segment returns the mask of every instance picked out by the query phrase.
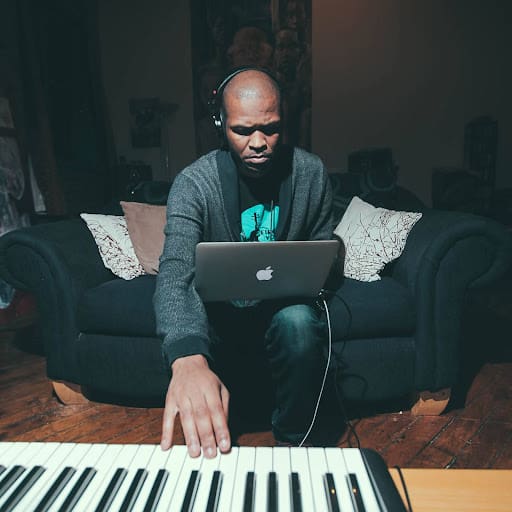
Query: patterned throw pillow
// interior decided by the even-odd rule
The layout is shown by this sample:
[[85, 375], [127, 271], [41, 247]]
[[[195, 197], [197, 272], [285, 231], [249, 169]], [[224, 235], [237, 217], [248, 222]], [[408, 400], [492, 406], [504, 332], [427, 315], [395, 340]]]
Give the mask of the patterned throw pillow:
[[382, 208], [377, 208], [363, 201], [359, 197], [355, 196], [350, 203], [340, 222], [333, 232], [343, 240], [345, 247], [344, 276], [366, 282], [381, 280], [379, 274], [386, 264], [399, 257], [404, 249], [407, 238], [411, 229], [421, 217], [422, 213], [389, 210]]
[[86, 223], [98, 247], [101, 258], [106, 268], [110, 269], [115, 275], [124, 279], [129, 280], [145, 273], [143, 268], [136, 256], [128, 231], [125, 218], [121, 216], [82, 213], [80, 216]]

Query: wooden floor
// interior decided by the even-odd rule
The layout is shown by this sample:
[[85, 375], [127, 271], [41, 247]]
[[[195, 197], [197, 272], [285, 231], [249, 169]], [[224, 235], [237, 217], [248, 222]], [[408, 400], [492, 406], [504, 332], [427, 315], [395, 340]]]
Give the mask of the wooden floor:
[[[373, 448], [382, 454], [389, 466], [398, 466], [410, 468], [512, 468], [512, 363], [508, 360], [484, 363], [480, 368], [467, 393], [466, 405], [453, 406], [443, 415], [436, 417], [414, 417], [408, 411], [376, 414], [351, 420], [350, 424], [355, 431], [362, 447]], [[159, 443], [162, 409], [131, 408], [94, 403], [77, 406], [63, 406], [52, 394], [51, 387], [45, 375], [45, 358], [30, 346], [31, 328], [15, 331], [0, 332], [0, 441], [54, 441], [122, 443]], [[240, 445], [272, 446], [274, 441], [270, 431], [244, 433], [237, 438]], [[355, 435], [348, 428], [338, 446], [355, 446]], [[184, 442], [179, 431], [174, 439], [179, 445]]]

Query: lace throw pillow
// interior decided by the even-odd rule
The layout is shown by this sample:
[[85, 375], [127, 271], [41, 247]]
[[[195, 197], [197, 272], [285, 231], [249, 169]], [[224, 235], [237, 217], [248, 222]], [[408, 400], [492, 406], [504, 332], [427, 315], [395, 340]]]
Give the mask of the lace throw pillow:
[[145, 273], [143, 268], [136, 256], [128, 231], [125, 218], [121, 216], [82, 213], [80, 216], [86, 223], [97, 245], [102, 260], [106, 268], [110, 269], [115, 275], [124, 279], [129, 280]]
[[384, 208], [378, 208], [363, 201], [359, 197], [355, 196], [350, 203], [340, 222], [333, 232], [343, 240], [345, 247], [344, 276], [366, 282], [381, 280], [379, 274], [386, 264], [399, 257], [403, 251], [408, 236], [412, 228], [421, 217], [422, 213], [389, 210]]

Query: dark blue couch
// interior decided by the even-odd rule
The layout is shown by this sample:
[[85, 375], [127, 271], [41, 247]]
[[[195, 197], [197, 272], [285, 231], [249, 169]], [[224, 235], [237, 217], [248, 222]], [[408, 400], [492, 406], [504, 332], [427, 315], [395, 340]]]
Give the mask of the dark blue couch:
[[[334, 336], [334, 359], [338, 362], [337, 383], [346, 400], [369, 401], [401, 397], [410, 393], [433, 392], [453, 387], [459, 378], [462, 345], [461, 322], [469, 290], [490, 285], [502, 276], [510, 263], [512, 247], [509, 233], [498, 223], [486, 218], [463, 213], [437, 211], [425, 208], [421, 219], [412, 229], [402, 256], [386, 268], [380, 281], [367, 283], [346, 279], [329, 302]], [[148, 275], [125, 281], [114, 276], [103, 264], [94, 241], [84, 222], [78, 218], [19, 229], [0, 238], [0, 277], [15, 287], [32, 292], [37, 300], [49, 379], [77, 384], [88, 397], [111, 402], [162, 406], [170, 374], [162, 362], [159, 339], [155, 336], [155, 319], [152, 305], [155, 277]]]

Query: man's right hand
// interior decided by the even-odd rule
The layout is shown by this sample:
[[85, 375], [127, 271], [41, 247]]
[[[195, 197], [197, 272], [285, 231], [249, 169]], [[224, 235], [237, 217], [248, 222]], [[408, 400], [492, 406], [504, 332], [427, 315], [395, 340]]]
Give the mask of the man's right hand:
[[227, 420], [228, 416], [229, 392], [216, 374], [211, 371], [205, 358], [201, 355], [192, 355], [175, 360], [172, 365], [172, 376], [166, 397], [162, 428], [161, 449], [168, 450], [172, 444], [173, 433], [176, 417], [179, 413], [182, 427], [190, 456], [195, 457], [201, 455], [201, 448], [205, 457], [212, 458], [216, 456], [218, 446], [221, 452], [228, 452], [231, 447], [230, 437]]

